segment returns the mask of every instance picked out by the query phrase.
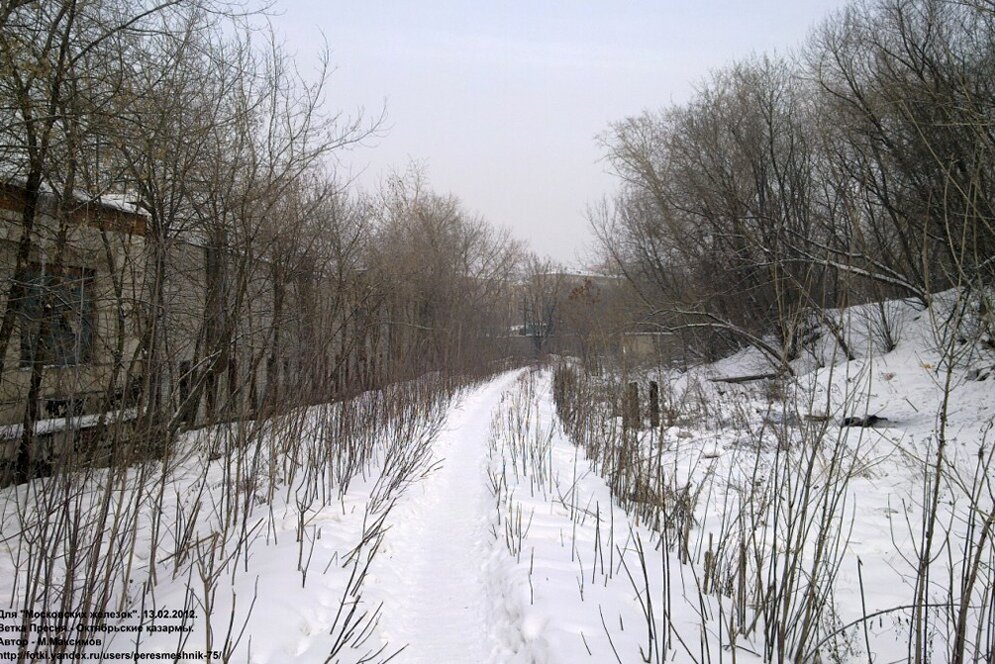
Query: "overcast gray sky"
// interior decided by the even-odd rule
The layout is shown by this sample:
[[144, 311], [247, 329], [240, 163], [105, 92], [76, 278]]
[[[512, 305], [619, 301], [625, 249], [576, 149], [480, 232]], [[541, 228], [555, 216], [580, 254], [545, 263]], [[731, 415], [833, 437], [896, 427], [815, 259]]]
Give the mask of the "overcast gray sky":
[[798, 45], [814, 24], [844, 0], [700, 0], [692, 3], [669, 0], [516, 0], [486, 3], [455, 0], [386, 1], [278, 0], [274, 26], [305, 67], [320, 49], [323, 34], [332, 50], [331, 106], [348, 112], [362, 106], [374, 113], [386, 102], [388, 117], [386, 132], [369, 147], [352, 151], [342, 159], [368, 191], [390, 170], [403, 170], [411, 160], [424, 164], [433, 190], [457, 195], [468, 208], [530, 243], [537, 252], [574, 264], [592, 242], [585, 216], [586, 206], [612, 191], [616, 183], [606, 170], [596, 138], [611, 122], [685, 98], [708, 72], [753, 52], [783, 52]]

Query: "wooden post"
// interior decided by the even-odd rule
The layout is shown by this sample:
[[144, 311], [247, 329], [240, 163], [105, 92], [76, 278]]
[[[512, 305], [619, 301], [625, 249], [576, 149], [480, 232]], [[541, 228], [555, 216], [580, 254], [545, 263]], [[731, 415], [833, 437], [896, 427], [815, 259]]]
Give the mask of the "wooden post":
[[638, 384], [635, 382], [630, 382], [627, 387], [623, 401], [623, 427], [627, 429], [639, 429], [641, 425], [638, 390]]
[[655, 381], [650, 381], [649, 386], [649, 407], [650, 425], [656, 430], [660, 425], [659, 384]]

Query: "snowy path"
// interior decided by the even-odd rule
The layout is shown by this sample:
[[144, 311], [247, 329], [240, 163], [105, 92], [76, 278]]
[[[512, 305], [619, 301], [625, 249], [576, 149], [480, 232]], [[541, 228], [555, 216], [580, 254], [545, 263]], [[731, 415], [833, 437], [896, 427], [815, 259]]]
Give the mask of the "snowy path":
[[381, 633], [393, 647], [409, 644], [395, 661], [411, 663], [480, 663], [497, 661], [496, 655], [501, 649], [491, 628], [492, 580], [487, 577], [487, 560], [493, 538], [488, 527], [493, 508], [488, 501], [485, 467], [490, 422], [503, 392], [515, 384], [519, 372], [505, 374], [470, 393], [454, 411], [435, 444], [435, 455], [442, 467], [413, 488], [393, 515], [377, 583], [384, 595]]

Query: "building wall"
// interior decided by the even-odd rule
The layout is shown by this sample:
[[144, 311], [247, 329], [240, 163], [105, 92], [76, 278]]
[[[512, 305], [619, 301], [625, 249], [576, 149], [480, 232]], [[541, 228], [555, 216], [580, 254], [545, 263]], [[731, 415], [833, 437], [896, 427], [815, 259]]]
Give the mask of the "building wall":
[[[58, 271], [60, 261], [63, 273], [71, 273], [85, 283], [83, 298], [89, 302], [91, 327], [89, 351], [79, 363], [47, 365], [43, 371], [40, 393], [40, 418], [58, 415], [61, 401], [73, 397], [77, 411], [90, 412], [104, 402], [119, 350], [125, 359], [134, 356], [138, 343], [133, 322], [144, 262], [144, 221], [141, 216], [128, 214], [115, 209], [81, 205], [67, 221], [61, 261], [58, 248], [60, 227], [52, 198], [43, 197], [37, 213], [28, 262], [33, 274]], [[0, 424], [20, 424], [23, 420], [31, 373], [23, 347], [32, 331], [24, 316], [18, 315], [4, 358], [3, 370], [0, 376]], [[0, 188], [0, 311], [20, 304], [10, 302], [11, 288], [15, 278], [16, 257], [23, 227], [22, 214], [24, 201], [17, 189]], [[110, 389], [124, 391], [123, 380]], [[123, 343], [118, 344], [118, 333], [123, 324]]]
[[[161, 430], [138, 421], [151, 412], [193, 427], [221, 420], [262, 415], [374, 387], [400, 375], [408, 346], [396, 346], [406, 333], [392, 325], [396, 312], [381, 300], [371, 299], [362, 274], [327, 277], [301, 270], [283, 275], [268, 257], [248, 257], [189, 236], [165, 240], [152, 237], [150, 217], [111, 206], [81, 203], [62, 225], [53, 197], [44, 197], [38, 210], [27, 263], [40, 275], [14, 272], [23, 227], [24, 191], [0, 184], [0, 308], [17, 307], [16, 321], [0, 374], [0, 460], [17, 457], [22, 440], [33, 439], [31, 456], [45, 459], [98, 444], [105, 413], [118, 422], [135, 422], [121, 437], [122, 441], [144, 431], [156, 437]], [[90, 322], [88, 349], [68, 362], [26, 363], [22, 340], [39, 338], [22, 319], [40, 320], [44, 315], [25, 315], [24, 298], [11, 302], [12, 285], [46, 278], [59, 261], [80, 285], [77, 323]], [[33, 370], [42, 376], [32, 436], [23, 436]], [[48, 301], [62, 282], [52, 279]], [[62, 261], [56, 259], [62, 233]], [[74, 334], [71, 325], [65, 326], [65, 337]]]

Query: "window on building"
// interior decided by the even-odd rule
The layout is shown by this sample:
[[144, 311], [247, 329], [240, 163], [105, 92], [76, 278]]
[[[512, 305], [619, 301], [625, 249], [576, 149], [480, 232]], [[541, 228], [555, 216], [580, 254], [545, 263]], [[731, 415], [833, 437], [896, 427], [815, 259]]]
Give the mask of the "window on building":
[[20, 295], [14, 304], [19, 322], [21, 342], [20, 347], [20, 367], [29, 367], [36, 359], [46, 365], [67, 366], [85, 363], [92, 361], [94, 313], [93, 272], [80, 268], [64, 268], [57, 271], [46, 265], [30, 265], [14, 276], [20, 287]]

